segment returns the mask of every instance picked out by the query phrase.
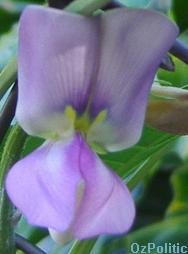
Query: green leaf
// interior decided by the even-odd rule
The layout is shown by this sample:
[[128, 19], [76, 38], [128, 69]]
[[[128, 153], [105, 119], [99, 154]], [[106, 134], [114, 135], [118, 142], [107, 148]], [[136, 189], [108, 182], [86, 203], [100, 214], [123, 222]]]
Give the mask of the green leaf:
[[23, 216], [17, 225], [15, 229], [16, 233], [17, 233], [28, 239], [31, 243], [36, 244], [40, 241], [45, 237], [48, 235], [48, 231], [42, 228], [31, 226], [31, 225], [27, 223], [26, 219]]
[[41, 138], [29, 136], [28, 137], [25, 143], [24, 148], [22, 152], [22, 157], [24, 157], [29, 154], [34, 150], [39, 147], [39, 146], [43, 144], [44, 140]]
[[176, 21], [181, 31], [183, 31], [187, 29], [188, 29], [188, 1], [186, 0], [173, 0], [173, 13]]
[[[161, 151], [171, 143], [177, 139], [177, 137], [171, 135], [164, 132], [161, 132], [151, 128], [145, 126], [144, 131], [142, 137], [139, 143], [131, 148], [129, 149], [114, 153], [110, 153], [106, 155], [101, 156], [102, 159], [111, 167], [122, 177], [124, 178], [129, 175], [136, 172], [139, 174], [139, 170], [141, 170], [144, 166], [146, 171], [151, 169], [150, 168], [150, 164], [149, 160], [155, 155]], [[148, 166], [145, 165], [148, 163]]]
[[[161, 69], [158, 71], [158, 75], [157, 75], [159, 79], [164, 80], [170, 82], [171, 86], [177, 87], [188, 88], [188, 65], [187, 65], [179, 60], [177, 58], [173, 57], [173, 61], [174, 61], [176, 67], [176, 71], [174, 72], [168, 72]], [[163, 82], [161, 82], [161, 85], [163, 85]], [[167, 85], [166, 83], [165, 85]]]
[[10, 62], [13, 57], [14, 59], [16, 55], [17, 45], [17, 25], [14, 25], [8, 33], [4, 34], [1, 36], [0, 45], [0, 53], [1, 51], [0, 58], [0, 70], [2, 70], [6, 64], [8, 64], [9, 60]]
[[0, 8], [0, 24], [4, 24], [0, 26], [0, 34], [7, 32], [18, 19], [19, 16], [18, 13], [13, 12], [13, 13], [6, 10], [7, 9]]
[[167, 219], [161, 222], [140, 229], [134, 232], [129, 234], [125, 239], [126, 242], [129, 247], [131, 243], [136, 242], [142, 244], [146, 244], [149, 242], [153, 242], [157, 244], [158, 245], [167, 242], [178, 242], [181, 244], [187, 244], [188, 226], [188, 215], [183, 215], [185, 216], [181, 216]]
[[96, 242], [96, 238], [92, 239], [83, 241], [75, 241], [75, 242], [72, 247], [68, 253], [69, 254], [75, 254], [80, 253], [80, 254], [84, 253], [88, 253], [89, 254], [94, 246]]
[[[165, 220], [142, 228], [134, 231], [125, 236], [117, 237], [105, 238], [100, 244], [99, 248], [94, 250], [94, 254], [106, 254], [127, 253], [133, 253], [131, 246], [135, 243], [140, 246], [148, 246], [149, 243], [155, 244], [155, 246], [165, 245], [165, 243], [174, 243], [187, 246], [188, 224], [188, 215], [186, 216], [182, 216], [171, 218]], [[157, 254], [156, 250], [148, 252], [147, 249], [145, 253]], [[141, 253], [141, 248], [140, 250], [136, 253]], [[172, 253], [170, 252], [160, 252], [163, 253]]]
[[188, 173], [187, 162], [183, 167], [175, 171], [171, 179], [172, 184], [174, 193], [174, 197], [171, 203], [167, 212], [167, 216], [168, 216], [172, 217], [184, 214], [182, 215], [188, 215], [188, 190], [187, 186], [188, 180]]

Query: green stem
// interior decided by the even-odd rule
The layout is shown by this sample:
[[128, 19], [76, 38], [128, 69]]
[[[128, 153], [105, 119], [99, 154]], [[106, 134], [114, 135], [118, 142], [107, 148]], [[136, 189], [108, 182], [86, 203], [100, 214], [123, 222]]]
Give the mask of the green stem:
[[68, 254], [76, 254], [80, 253], [81, 254], [90, 253], [94, 246], [96, 242], [96, 238], [92, 239], [83, 241], [75, 241], [74, 245], [72, 247], [69, 251]]
[[2, 110], [0, 113], [0, 142], [1, 144], [3, 140], [13, 119], [15, 114], [17, 99], [17, 91], [18, 93], [17, 85], [17, 81], [16, 83], [11, 90], [7, 99], [4, 105], [3, 106]]
[[43, 251], [43, 250], [29, 242], [28, 240], [21, 236], [17, 234], [16, 235], [16, 243], [17, 249], [21, 250], [28, 254], [45, 254], [47, 253]]
[[17, 75], [17, 62], [15, 57], [3, 70], [0, 74], [0, 99], [2, 98], [11, 85], [15, 82]]
[[13, 254], [15, 253], [15, 249], [14, 230], [13, 225], [11, 221], [13, 214], [13, 207], [10, 201], [9, 200], [5, 190], [4, 182], [7, 172], [12, 165], [18, 160], [27, 136], [27, 134], [17, 125], [13, 127], [12, 128], [5, 144], [1, 159], [0, 166], [0, 253], [3, 254]]
[[77, 13], [84, 15], [90, 15], [95, 11], [103, 7], [112, 1], [113, 0], [76, 0], [74, 1], [66, 7], [65, 8], [66, 11]]

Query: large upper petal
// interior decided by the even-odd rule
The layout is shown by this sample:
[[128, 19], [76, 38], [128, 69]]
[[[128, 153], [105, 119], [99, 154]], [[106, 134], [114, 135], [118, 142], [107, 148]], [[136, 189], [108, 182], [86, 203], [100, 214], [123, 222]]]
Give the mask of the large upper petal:
[[93, 93], [93, 97], [91, 107], [91, 114], [95, 116], [103, 109], [107, 109], [107, 118], [105, 122], [101, 124], [93, 126], [88, 136], [90, 142], [94, 141], [100, 143], [105, 146], [108, 150], [112, 151], [124, 149], [136, 143], [140, 137], [143, 125], [148, 95], [153, 79], [164, 53], [171, 47], [174, 42], [178, 32], [177, 27], [163, 15], [153, 11], [130, 9], [119, 9], [105, 13], [101, 17], [101, 26], [102, 36], [100, 52], [100, 63], [98, 75]]
[[61, 10], [36, 6], [28, 6], [23, 14], [20, 21], [19, 40], [18, 65], [18, 77], [19, 91], [16, 115], [19, 122], [25, 130], [31, 134], [39, 135], [50, 132], [57, 129], [60, 124], [62, 128], [62, 132], [71, 127], [71, 125], [63, 114], [66, 105], [71, 105], [80, 113], [84, 110], [88, 100], [89, 87], [93, 81], [93, 79], [96, 75], [96, 70], [98, 59], [98, 24], [98, 20], [93, 17], [85, 17], [78, 15], [67, 13]]
[[73, 220], [77, 206], [78, 197], [84, 189], [84, 182], [79, 169], [79, 154], [80, 152], [77, 140], [74, 140], [65, 144], [61, 142], [53, 143], [47, 143], [42, 146], [26, 157], [15, 164], [8, 174], [6, 181], [6, 188], [9, 196], [12, 201], [21, 211], [25, 215], [29, 222], [29, 223], [40, 226], [54, 228], [54, 229], [64, 231], [68, 229]]
[[120, 9], [108, 12], [98, 17], [84, 17], [49, 8], [30, 6], [24, 11], [20, 23], [18, 76], [19, 80], [19, 94], [16, 115], [21, 125], [28, 133], [46, 137], [54, 134], [66, 133], [61, 136], [68, 136], [73, 133], [74, 125], [63, 113], [66, 105], [70, 105], [81, 114], [90, 104], [90, 112], [93, 117], [97, 116], [103, 108], [107, 113], [107, 118], [105, 122], [92, 127], [88, 135], [88, 141], [100, 143], [111, 151], [122, 149], [131, 146], [139, 139], [143, 124], [148, 93], [156, 70], [165, 52], [170, 48], [177, 34], [177, 28], [164, 16], [153, 11], [140, 10]]

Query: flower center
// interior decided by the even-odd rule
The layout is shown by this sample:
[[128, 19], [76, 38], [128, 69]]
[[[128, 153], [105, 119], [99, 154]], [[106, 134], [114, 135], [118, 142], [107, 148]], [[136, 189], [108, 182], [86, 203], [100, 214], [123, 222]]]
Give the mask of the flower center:
[[93, 119], [90, 117], [88, 112], [86, 110], [81, 116], [77, 115], [76, 111], [74, 110], [72, 106], [67, 106], [65, 110], [65, 114], [68, 119], [73, 123], [75, 131], [83, 133], [85, 135], [87, 135], [88, 132], [91, 127], [92, 126], [97, 125], [103, 122], [106, 118], [107, 111], [105, 110], [103, 110]]

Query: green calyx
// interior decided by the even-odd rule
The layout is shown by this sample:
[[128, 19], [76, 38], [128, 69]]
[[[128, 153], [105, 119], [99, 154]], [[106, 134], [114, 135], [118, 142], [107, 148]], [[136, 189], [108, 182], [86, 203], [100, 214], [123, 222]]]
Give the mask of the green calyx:
[[[79, 132], [83, 134], [83, 135], [87, 140], [87, 135], [90, 129], [101, 124], [101, 123], [105, 121], [107, 113], [107, 110], [103, 110], [93, 119], [92, 120], [87, 110], [81, 116], [77, 115], [76, 111], [74, 110], [72, 106], [67, 106], [64, 112], [64, 113], [66, 117], [72, 124], [74, 128], [75, 132]], [[105, 148], [100, 144], [93, 142], [90, 145], [93, 150], [100, 154], [105, 154], [106, 152]]]
[[93, 150], [100, 154], [105, 154], [106, 152], [105, 148], [100, 144], [99, 144], [94, 141], [88, 141], [87, 138], [90, 130], [95, 132], [96, 133], [95, 128], [98, 128], [106, 119], [107, 114], [107, 110], [102, 110], [95, 118], [91, 118], [87, 110], [81, 115], [78, 115], [76, 111], [72, 106], [68, 105], [65, 109], [63, 114], [59, 114], [52, 120], [55, 122], [53, 130], [51, 130], [48, 132], [42, 133], [41, 136], [42, 137], [48, 140], [52, 140], [56, 141], [61, 140], [66, 140], [66, 139], [71, 137], [75, 133], [81, 133]]
[[96, 117], [95, 119], [91, 119], [87, 111], [86, 111], [80, 116], [78, 116], [76, 112], [73, 108], [72, 106], [67, 106], [64, 112], [66, 117], [72, 122], [75, 130], [77, 132], [83, 133], [86, 136], [90, 128], [95, 126], [96, 125], [101, 124], [106, 118], [107, 111], [105, 110], [101, 111]]

